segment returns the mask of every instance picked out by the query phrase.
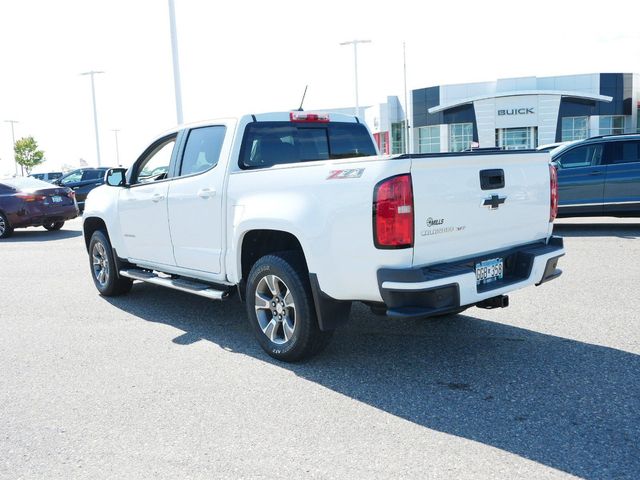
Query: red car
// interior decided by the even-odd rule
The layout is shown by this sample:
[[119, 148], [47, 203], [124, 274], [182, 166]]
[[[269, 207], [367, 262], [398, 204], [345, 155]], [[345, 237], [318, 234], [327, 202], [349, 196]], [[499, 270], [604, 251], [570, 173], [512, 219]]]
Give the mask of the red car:
[[79, 210], [75, 198], [75, 193], [70, 188], [55, 186], [45, 182], [31, 178], [18, 177], [9, 179], [0, 179], [0, 239], [10, 236], [15, 228], [23, 228], [33, 226], [42, 226], [48, 230], [59, 230], [65, 222], [78, 216]]

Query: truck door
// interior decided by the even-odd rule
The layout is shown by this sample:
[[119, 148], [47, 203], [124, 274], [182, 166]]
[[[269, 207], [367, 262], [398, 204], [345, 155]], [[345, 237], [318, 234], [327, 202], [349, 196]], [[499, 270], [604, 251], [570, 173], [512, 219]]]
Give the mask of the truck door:
[[130, 186], [121, 190], [119, 198], [119, 214], [121, 230], [126, 248], [127, 258], [156, 265], [175, 265], [171, 243], [167, 213], [167, 194], [170, 180], [167, 178], [176, 142], [176, 134], [158, 140], [152, 145], [147, 150], [133, 166], [129, 179]]
[[602, 163], [602, 144], [591, 144], [574, 147], [564, 152], [554, 160], [558, 163], [559, 206], [562, 213], [589, 213], [597, 215], [602, 213], [605, 176], [605, 167]]
[[175, 177], [170, 183], [168, 193], [168, 213], [174, 257], [178, 267], [209, 273], [219, 273], [221, 269], [221, 257], [223, 246], [223, 197], [226, 162], [218, 162], [222, 158], [228, 158], [233, 134], [224, 135], [227, 131], [234, 132], [224, 124], [217, 125], [191, 129], [185, 133], [186, 137], [176, 169]]

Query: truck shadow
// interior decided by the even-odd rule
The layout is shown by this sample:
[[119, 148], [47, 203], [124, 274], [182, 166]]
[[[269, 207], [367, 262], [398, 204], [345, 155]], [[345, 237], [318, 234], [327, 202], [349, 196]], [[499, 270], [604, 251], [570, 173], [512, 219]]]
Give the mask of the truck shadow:
[[29, 229], [17, 229], [13, 232], [12, 236], [6, 239], [0, 240], [0, 243], [11, 243], [34, 242], [51, 241], [60, 240], [77, 237], [82, 235], [82, 231], [76, 230], [66, 230], [64, 226], [63, 229], [56, 231], [48, 231], [43, 228]]
[[633, 239], [640, 238], [640, 223], [631, 224], [629, 223], [609, 223], [587, 224], [568, 224], [570, 223], [560, 224], [555, 223], [553, 233], [563, 237], [617, 237], [625, 239]]
[[350, 324], [339, 330], [325, 353], [305, 363], [287, 364], [275, 361], [262, 352], [252, 337], [246, 321], [244, 307], [235, 299], [216, 304], [203, 299], [146, 285], [136, 285], [129, 296], [105, 299], [113, 305], [144, 320], [168, 324], [185, 332], [172, 341], [185, 346], [198, 341], [210, 341], [230, 351], [273, 364], [349, 397], [424, 427], [489, 445], [582, 478], [636, 478], [640, 468], [640, 356], [614, 349], [580, 342], [462, 315], [419, 321], [393, 321], [372, 315], [365, 306], [355, 305]]

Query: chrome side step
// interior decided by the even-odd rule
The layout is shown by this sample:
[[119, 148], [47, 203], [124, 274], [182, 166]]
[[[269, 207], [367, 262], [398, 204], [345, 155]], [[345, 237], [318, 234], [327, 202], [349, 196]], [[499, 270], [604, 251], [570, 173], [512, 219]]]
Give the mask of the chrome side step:
[[229, 291], [217, 290], [210, 285], [193, 280], [189, 280], [182, 278], [172, 278], [168, 276], [162, 276], [156, 273], [144, 270], [135, 269], [120, 270], [119, 275], [125, 277], [170, 288], [181, 291], [197, 295], [214, 300], [221, 300], [229, 295]]

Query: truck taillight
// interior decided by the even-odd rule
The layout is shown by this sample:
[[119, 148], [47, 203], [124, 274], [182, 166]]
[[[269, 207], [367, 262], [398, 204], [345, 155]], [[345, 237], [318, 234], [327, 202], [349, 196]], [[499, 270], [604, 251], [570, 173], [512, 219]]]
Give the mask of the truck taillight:
[[558, 210], [558, 186], [557, 171], [554, 165], [549, 165], [550, 175], [550, 214], [549, 221], [553, 222], [557, 216]]
[[412, 247], [414, 242], [414, 219], [411, 174], [403, 174], [386, 179], [377, 184], [374, 190], [373, 211], [374, 243], [377, 248], [392, 249]]

